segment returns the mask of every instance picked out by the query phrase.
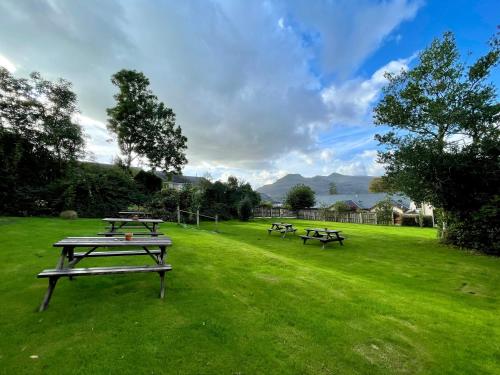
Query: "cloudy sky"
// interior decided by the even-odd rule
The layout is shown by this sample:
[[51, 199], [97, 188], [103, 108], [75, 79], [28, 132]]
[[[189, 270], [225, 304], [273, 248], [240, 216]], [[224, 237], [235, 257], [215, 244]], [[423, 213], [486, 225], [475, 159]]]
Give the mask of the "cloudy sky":
[[289, 173], [300, 173], [306, 176], [336, 172], [357, 175], [381, 175], [384, 169], [375, 162], [377, 145], [372, 136], [382, 129], [373, 127], [370, 111], [379, 98], [385, 71], [397, 71], [411, 65], [419, 51], [445, 30], [454, 30], [461, 50], [476, 55], [485, 52], [487, 39], [495, 32], [499, 8], [497, 1], [351, 0], [258, 1], [214, 0], [131, 1], [105, 0], [1, 0], [0, 5], [0, 63], [20, 77], [37, 70], [50, 79], [62, 77], [71, 81], [78, 96], [81, 112], [79, 119], [89, 137], [87, 145], [97, 161], [110, 162], [118, 151], [106, 130], [106, 108], [112, 106], [114, 89], [109, 76], [123, 68], [140, 70], [150, 78], [153, 92], [176, 112], [178, 121], [188, 139], [188, 164], [184, 170], [185, 174], [202, 176], [208, 173], [215, 179], [235, 175], [249, 181], [256, 187]]

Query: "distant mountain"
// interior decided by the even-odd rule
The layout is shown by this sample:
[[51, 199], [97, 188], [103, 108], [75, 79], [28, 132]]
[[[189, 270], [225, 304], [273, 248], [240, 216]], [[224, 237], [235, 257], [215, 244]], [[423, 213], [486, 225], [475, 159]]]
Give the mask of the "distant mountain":
[[331, 182], [336, 184], [338, 194], [355, 194], [368, 193], [368, 187], [373, 176], [349, 176], [336, 173], [333, 173], [327, 176], [317, 176], [309, 178], [301, 176], [300, 174], [289, 174], [279, 179], [272, 184], [265, 185], [257, 189], [258, 192], [265, 194], [276, 200], [281, 200], [292, 187], [298, 184], [303, 184], [309, 186], [318, 195], [328, 195]]

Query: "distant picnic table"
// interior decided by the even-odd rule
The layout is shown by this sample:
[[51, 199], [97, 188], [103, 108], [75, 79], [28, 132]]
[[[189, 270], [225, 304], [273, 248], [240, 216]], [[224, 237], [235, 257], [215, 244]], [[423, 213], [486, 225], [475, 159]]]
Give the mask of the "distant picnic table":
[[[119, 231], [123, 229], [126, 229], [135, 235], [142, 235], [157, 236], [163, 234], [158, 231], [159, 224], [165, 222], [161, 219], [143, 218], [136, 219], [128, 218], [104, 218], [103, 221], [109, 223], [109, 227], [106, 227], [107, 231], [99, 233], [97, 235], [103, 235], [109, 237], [118, 236], [122, 236], [126, 233]], [[145, 228], [149, 231], [143, 232], [139, 232], [133, 230], [142, 229]]]
[[286, 238], [285, 237], [287, 233], [291, 233], [295, 234], [296, 230], [293, 226], [293, 225], [288, 223], [284, 223], [276, 222], [278, 223], [273, 223], [271, 224], [271, 228], [268, 229], [268, 234], [270, 234], [274, 231], [280, 232], [282, 234], [282, 238]]
[[120, 217], [128, 218], [132, 218], [135, 216], [137, 216], [139, 218], [146, 218], [151, 214], [141, 211], [121, 211], [118, 213]]
[[303, 239], [303, 243], [306, 244], [306, 241], [311, 239], [320, 241], [322, 243], [322, 247], [324, 250], [326, 243], [337, 241], [343, 246], [343, 242], [342, 242], [345, 238], [340, 235], [341, 231], [335, 230], [331, 230], [327, 228], [306, 228], [306, 235], [299, 236]]
[[[150, 237], [134, 238], [128, 241], [124, 238], [104, 237], [68, 237], [53, 244], [54, 247], [62, 248], [59, 260], [55, 269], [47, 269], [38, 274], [38, 278], [49, 278], [49, 285], [39, 311], [45, 310], [49, 303], [57, 282], [59, 278], [64, 277], [90, 276], [101, 275], [133, 273], [156, 272], [160, 275], [160, 298], [164, 298], [165, 290], [165, 284], [164, 280], [165, 272], [171, 271], [172, 267], [164, 262], [167, 252], [167, 247], [171, 246], [172, 242], [170, 238], [165, 236], [159, 237]], [[155, 261], [155, 265], [98, 267], [86, 268], [75, 268], [73, 267], [85, 258], [102, 257], [131, 256], [145, 256], [149, 256]], [[74, 251], [80, 248], [86, 249], [78, 253]], [[105, 248], [105, 251], [95, 251], [100, 248]], [[130, 250], [131, 246], [136, 247], [136, 249]]]

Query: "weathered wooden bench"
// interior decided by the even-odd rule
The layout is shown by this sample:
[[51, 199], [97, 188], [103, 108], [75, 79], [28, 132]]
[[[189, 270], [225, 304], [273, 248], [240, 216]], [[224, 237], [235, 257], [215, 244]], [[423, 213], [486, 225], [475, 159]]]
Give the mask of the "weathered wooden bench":
[[[64, 277], [72, 278], [82, 276], [104, 275], [134, 273], [157, 272], [160, 276], [160, 298], [164, 298], [165, 292], [165, 273], [173, 268], [164, 262], [167, 251], [167, 247], [172, 245], [171, 239], [165, 236], [157, 237], [146, 236], [148, 237], [137, 237], [130, 240], [114, 237], [68, 237], [57, 242], [52, 246], [61, 248], [61, 254], [55, 269], [47, 269], [38, 274], [37, 278], [49, 278], [49, 285], [39, 310], [42, 311], [46, 309], [59, 278]], [[99, 257], [132, 256], [142, 256], [147, 255], [154, 259], [155, 265], [99, 267], [87, 268], [74, 268], [76, 264], [86, 258]], [[111, 249], [106, 251], [95, 251], [100, 248]], [[76, 252], [76, 248], [82, 251]]]
[[[160, 288], [160, 298], [164, 298], [165, 290], [164, 273], [173, 270], [170, 264], [158, 264], [157, 265], [135, 266], [100, 267], [84, 268], [74, 268], [52, 269], [44, 270], [37, 275], [38, 278], [49, 278], [49, 287], [41, 305], [39, 311], [44, 311], [47, 307], [49, 303], [57, 282], [59, 278], [64, 277], [88, 276], [103, 275], [119, 274], [138, 273], [157, 272], [160, 276], [161, 283]], [[109, 252], [101, 252], [108, 254], [103, 256], [109, 256]], [[75, 258], [78, 253], [75, 253]], [[94, 253], [94, 256], [99, 256]]]

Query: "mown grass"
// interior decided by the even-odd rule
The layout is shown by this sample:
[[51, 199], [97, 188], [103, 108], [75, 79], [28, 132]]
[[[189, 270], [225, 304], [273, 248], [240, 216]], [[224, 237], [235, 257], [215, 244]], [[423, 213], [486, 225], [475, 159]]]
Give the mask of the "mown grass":
[[[389, 373], [460, 374], [500, 373], [500, 311], [499, 284], [500, 259], [478, 255], [438, 245], [435, 230], [303, 221], [292, 221], [301, 229], [309, 226], [334, 227], [343, 231], [347, 239], [344, 247], [332, 243], [325, 251], [316, 242], [304, 246], [298, 238], [281, 239], [276, 235], [268, 236], [266, 230], [270, 221], [229, 222], [220, 224], [220, 233], [166, 224], [161, 229], [174, 239], [167, 260], [175, 269], [167, 275], [167, 295], [165, 301], [158, 300], [159, 278], [154, 274], [91, 277], [59, 282], [48, 310], [43, 313], [35, 312], [47, 287], [47, 280], [36, 279], [37, 272], [55, 266], [59, 253], [51, 244], [68, 235], [93, 235], [104, 227], [99, 220], [81, 219], [70, 221], [36, 218], [0, 218], [0, 373], [7, 374], [309, 374], [385, 374]], [[149, 264], [148, 258], [86, 260], [82, 265]]]

